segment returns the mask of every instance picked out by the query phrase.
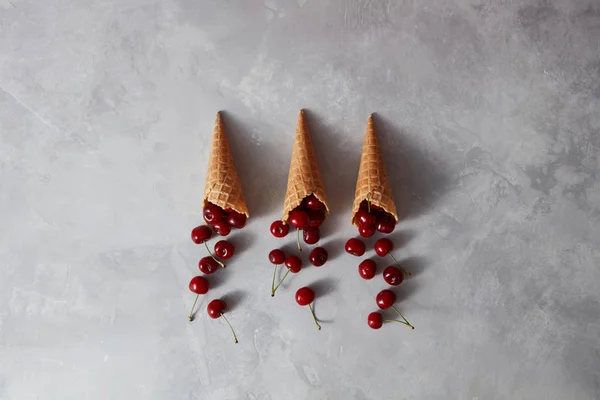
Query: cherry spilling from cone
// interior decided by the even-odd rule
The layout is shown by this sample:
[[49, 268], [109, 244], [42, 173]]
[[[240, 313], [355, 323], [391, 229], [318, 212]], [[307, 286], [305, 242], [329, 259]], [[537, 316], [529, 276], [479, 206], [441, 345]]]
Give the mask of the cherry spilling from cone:
[[373, 236], [378, 231], [381, 233], [388, 234], [394, 231], [396, 223], [394, 216], [384, 210], [384, 209], [373, 204], [367, 199], [366, 199], [361, 202], [360, 207], [355, 216], [358, 227], [358, 231], [361, 236], [367, 238]]

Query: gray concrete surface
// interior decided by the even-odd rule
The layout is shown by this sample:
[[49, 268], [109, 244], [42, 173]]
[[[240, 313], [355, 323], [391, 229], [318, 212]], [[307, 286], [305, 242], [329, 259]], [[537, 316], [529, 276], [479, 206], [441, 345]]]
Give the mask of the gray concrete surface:
[[[600, 4], [596, 1], [562, 1], [217, 0], [0, 0], [0, 399], [272, 399], [600, 399], [600, 151]], [[375, 112], [385, 157], [404, 220], [393, 235], [399, 247], [396, 254], [416, 275], [398, 289], [399, 306], [417, 330], [390, 325], [374, 332], [366, 326], [366, 314], [376, 309], [374, 295], [386, 286], [381, 278], [363, 282], [357, 274], [358, 259], [342, 253], [343, 242], [354, 233], [349, 216], [365, 125], [370, 112]], [[297, 112], [306, 107], [332, 210], [321, 241], [331, 252], [331, 261], [322, 268], [305, 268], [272, 300], [269, 294], [271, 268], [266, 253], [283, 243], [267, 235], [268, 224], [280, 215]], [[253, 218], [247, 228], [230, 236], [240, 252], [227, 270], [219, 272], [194, 324], [185, 318], [194, 297], [186, 288], [204, 251], [189, 240], [189, 230], [201, 221], [201, 197], [215, 112], [222, 109]], [[205, 317], [207, 300], [224, 295], [231, 305], [230, 319], [241, 341], [235, 346], [225, 323]], [[307, 310], [294, 304], [294, 290], [307, 283], [318, 287], [315, 310], [324, 328], [318, 333]]]

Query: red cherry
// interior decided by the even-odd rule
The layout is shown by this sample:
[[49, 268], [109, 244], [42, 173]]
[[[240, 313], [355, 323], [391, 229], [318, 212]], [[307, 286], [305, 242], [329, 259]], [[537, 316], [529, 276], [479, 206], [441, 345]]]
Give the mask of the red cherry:
[[304, 242], [310, 245], [317, 243], [320, 239], [320, 233], [319, 228], [310, 227], [306, 227], [303, 231], [303, 238]]
[[389, 266], [384, 269], [383, 273], [383, 277], [385, 281], [386, 282], [390, 285], [392, 286], [396, 286], [400, 285], [403, 281], [404, 278], [402, 270], [394, 266]]
[[289, 232], [289, 225], [280, 220], [277, 220], [272, 223], [270, 227], [270, 231], [272, 235], [278, 238], [282, 238], [286, 236]]
[[382, 318], [382, 314], [378, 312], [373, 312], [368, 315], [368, 325], [373, 329], [378, 329], [382, 327], [383, 322]]
[[377, 219], [375, 215], [369, 213], [365, 210], [359, 210], [356, 214], [356, 219], [358, 222], [360, 227], [361, 225], [370, 227], [375, 226], [376, 220]]
[[197, 294], [191, 310], [188, 316], [188, 320], [191, 322], [193, 319], [194, 309], [196, 305], [198, 298], [200, 294], [206, 294], [209, 289], [209, 283], [207, 279], [201, 276], [197, 276], [192, 278], [189, 284], [189, 288], [193, 293]]
[[209, 227], [205, 225], [201, 225], [194, 228], [191, 233], [191, 237], [193, 242], [197, 244], [200, 244], [205, 242], [210, 239], [212, 235], [212, 231]]
[[209, 288], [209, 283], [207, 279], [201, 276], [197, 276], [193, 278], [192, 278], [189, 284], [189, 288], [193, 293], [198, 294], [205, 294], [208, 292]]
[[302, 267], [302, 261], [298, 256], [293, 255], [289, 256], [285, 259], [285, 266], [293, 273], [299, 273]]
[[327, 250], [321, 247], [316, 247], [310, 252], [309, 259], [311, 264], [317, 267], [319, 267], [325, 264], [328, 258], [328, 255]]
[[269, 254], [269, 260], [272, 264], [279, 265], [284, 263], [285, 261], [285, 254], [282, 250], [278, 249], [273, 249]]
[[314, 301], [315, 295], [314, 291], [309, 287], [301, 287], [303, 288], [298, 289], [296, 293], [296, 301], [300, 306], [304, 306], [308, 305]]
[[229, 326], [232, 332], [234, 339], [235, 343], [239, 343], [237, 337], [233, 328], [225, 316], [224, 312], [227, 307], [227, 305], [224, 301], [219, 299], [215, 299], [210, 302], [207, 307], [207, 312], [210, 317], [214, 319], [221, 317], [224, 319]]
[[207, 256], [200, 259], [198, 266], [200, 271], [205, 274], [211, 274], [215, 272], [219, 269], [219, 265], [211, 256]]
[[243, 228], [246, 224], [247, 220], [247, 216], [244, 214], [239, 213], [235, 211], [228, 213], [225, 219], [230, 226], [234, 228], [239, 229]]
[[377, 231], [386, 234], [392, 233], [394, 231], [396, 223], [394, 218], [388, 214], [387, 213], [377, 218], [376, 227]]
[[220, 317], [221, 315], [225, 310], [227, 306], [227, 305], [224, 301], [219, 299], [214, 299], [216, 300], [213, 300], [208, 304], [207, 309], [208, 314], [211, 318], [216, 319]]
[[376, 302], [379, 308], [384, 310], [389, 308], [392, 307], [396, 299], [396, 296], [394, 292], [388, 289], [385, 289], [378, 293], [376, 297]]
[[218, 221], [213, 224], [213, 228], [215, 232], [222, 236], [226, 236], [230, 233], [231, 229], [231, 227], [227, 221], [221, 220], [219, 221]]
[[364, 253], [366, 248], [364, 242], [359, 239], [355, 238], [351, 238], [346, 242], [345, 247], [346, 252], [347, 252], [358, 257], [362, 256]]
[[305, 198], [304, 199], [302, 203], [302, 207], [308, 210], [314, 210], [312, 211], [322, 210], [325, 208], [323, 203], [316, 198], [317, 197], [311, 194]]
[[218, 206], [209, 202], [207, 202], [203, 209], [203, 216], [206, 223], [211, 225], [221, 220], [224, 215], [223, 210]]
[[298, 208], [290, 212], [289, 217], [289, 224], [298, 229], [303, 229], [307, 227], [308, 227], [309, 219], [308, 214], [304, 211]]
[[375, 276], [376, 272], [376, 264], [373, 260], [367, 259], [361, 262], [358, 267], [359, 273], [362, 278], [367, 280], [371, 279]]
[[372, 226], [360, 225], [358, 229], [359, 235], [365, 238], [367, 238], [372, 237], [375, 233], [376, 231], [374, 226]]
[[310, 211], [308, 212], [309, 220], [309, 226], [317, 228], [321, 226], [325, 219], [325, 215], [324, 211], [320, 210], [316, 210], [314, 211]]
[[233, 244], [225, 240], [220, 240], [215, 244], [214, 249], [214, 253], [219, 257], [222, 259], [227, 259], [231, 258], [234, 254], [235, 249]]
[[379, 256], [383, 257], [387, 255], [393, 248], [393, 243], [390, 239], [386, 238], [382, 238], [378, 240], [377, 240], [374, 246], [375, 251]]
[[311, 313], [313, 317], [315, 323], [318, 329], [321, 330], [321, 327], [317, 320], [312, 307], [311, 304], [314, 301], [315, 295], [314, 291], [309, 287], [303, 287], [298, 289], [295, 297], [296, 301], [300, 306], [304, 306], [308, 305]]

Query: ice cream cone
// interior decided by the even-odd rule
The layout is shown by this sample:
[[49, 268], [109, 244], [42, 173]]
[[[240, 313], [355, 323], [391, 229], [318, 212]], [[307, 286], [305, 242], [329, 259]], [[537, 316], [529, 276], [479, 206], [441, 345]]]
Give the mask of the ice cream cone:
[[224, 210], [230, 208], [249, 217], [249, 214], [238, 175], [232, 157], [230, 147], [222, 120], [221, 114], [217, 112], [210, 153], [204, 193], [204, 204], [210, 202], [220, 207]]
[[398, 216], [392, 193], [375, 130], [372, 114], [369, 117], [360, 163], [352, 212], [352, 223], [358, 225], [356, 218], [356, 214], [359, 210], [361, 202], [368, 198], [372, 205], [380, 207], [385, 211], [393, 216], [396, 222], [398, 222]]
[[295, 141], [293, 148], [283, 212], [282, 221], [287, 222], [290, 211], [299, 206], [304, 198], [312, 194], [325, 205], [327, 215], [329, 210], [317, 161], [307, 125], [306, 124], [303, 110], [300, 110], [297, 124]]

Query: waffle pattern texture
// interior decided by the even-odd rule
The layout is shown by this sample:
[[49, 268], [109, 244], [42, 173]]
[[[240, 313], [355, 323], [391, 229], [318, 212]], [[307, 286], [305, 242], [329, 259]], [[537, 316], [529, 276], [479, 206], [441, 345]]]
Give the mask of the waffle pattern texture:
[[217, 112], [210, 153], [204, 193], [204, 204], [210, 202], [224, 209], [230, 208], [249, 217], [249, 213], [242, 189], [240, 181], [232, 158], [230, 146], [222, 120], [221, 114]]
[[287, 222], [289, 214], [292, 210], [299, 206], [304, 198], [312, 194], [325, 205], [326, 211], [326, 216], [329, 211], [324, 189], [317, 161], [308, 128], [306, 124], [304, 111], [300, 110], [297, 124], [295, 140], [292, 155], [289, 172], [287, 189], [284, 204], [284, 208], [282, 217], [282, 221]]
[[369, 117], [360, 163], [352, 212], [352, 224], [359, 225], [355, 215], [359, 210], [361, 202], [369, 197], [371, 203], [382, 208], [387, 212], [394, 216], [396, 223], [398, 222], [398, 216], [387, 174], [385, 168], [378, 140], [375, 131], [375, 127], [372, 113]]

